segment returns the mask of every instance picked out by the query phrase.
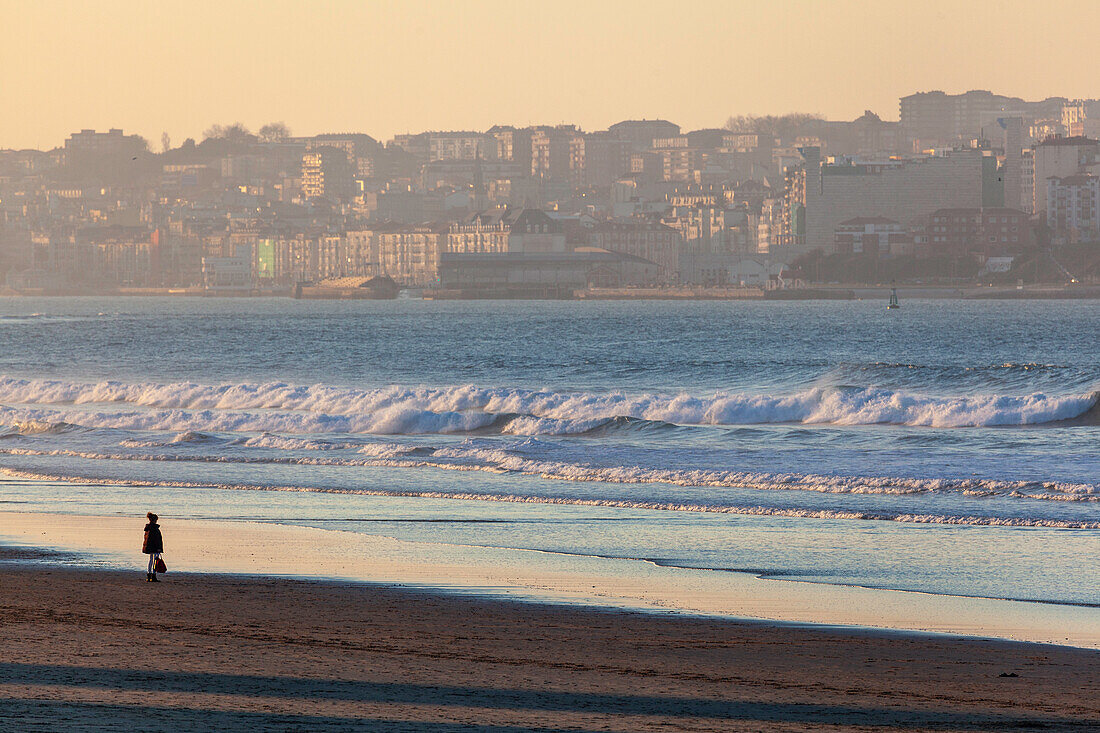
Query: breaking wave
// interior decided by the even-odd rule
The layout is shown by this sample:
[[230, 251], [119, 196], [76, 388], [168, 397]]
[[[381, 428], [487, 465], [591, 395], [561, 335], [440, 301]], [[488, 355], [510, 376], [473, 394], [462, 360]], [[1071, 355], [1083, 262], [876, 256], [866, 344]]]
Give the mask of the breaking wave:
[[8, 430], [0, 434], [0, 438], [35, 435], [55, 435], [82, 429], [79, 425], [63, 421], [55, 421], [31, 418], [33, 419], [16, 420], [11, 423]]
[[[77, 423], [88, 427], [173, 431], [412, 434], [497, 431], [517, 435], [584, 435], [616, 430], [661, 430], [677, 426], [738, 425], [785, 423], [844, 425], [889, 424], [946, 428], [1056, 424], [1071, 420], [1100, 425], [1100, 391], [1071, 395], [1054, 394], [937, 396], [873, 387], [820, 386], [786, 395], [717, 392], [709, 396], [578, 392], [479, 387], [470, 385], [441, 388], [392, 386], [374, 389], [356, 389], [325, 385], [297, 386], [280, 382], [219, 385], [105, 382], [91, 383], [0, 378], [0, 402], [23, 405], [0, 409], [0, 421], [8, 424], [30, 420]], [[139, 406], [141, 411], [74, 409], [41, 409], [42, 405], [90, 406], [109, 403]]]

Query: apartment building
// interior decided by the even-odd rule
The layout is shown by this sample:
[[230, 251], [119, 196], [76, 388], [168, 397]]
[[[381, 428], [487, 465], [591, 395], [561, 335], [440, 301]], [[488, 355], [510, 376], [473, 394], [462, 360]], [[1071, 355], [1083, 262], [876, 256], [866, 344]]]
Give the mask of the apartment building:
[[331, 147], [320, 147], [306, 152], [302, 157], [301, 168], [301, 193], [304, 199], [327, 199], [335, 201], [349, 201], [352, 193], [352, 175], [347, 155], [343, 149]]
[[927, 254], [934, 256], [954, 256], [976, 254], [986, 257], [1008, 254], [1017, 254], [1032, 243], [1030, 220], [1024, 211], [1000, 207], [980, 208], [945, 208], [934, 211], [928, 219], [927, 236]]
[[104, 156], [132, 156], [146, 151], [147, 147], [146, 141], [138, 135], [125, 135], [122, 129], [113, 128], [105, 133], [97, 132], [93, 129], [84, 129], [77, 133], [71, 134], [64, 144], [65, 161], [69, 163], [78, 163]]
[[588, 234], [590, 245], [603, 249], [644, 259], [657, 265], [656, 282], [663, 284], [673, 284], [679, 282], [679, 257], [683, 242], [681, 234], [674, 228], [645, 217], [627, 217], [597, 223]]
[[1046, 215], [1048, 205], [1047, 200], [1049, 188], [1046, 182], [1052, 177], [1063, 178], [1077, 175], [1084, 167], [1100, 158], [1100, 142], [1086, 137], [1050, 137], [1032, 148], [1033, 169], [1033, 214]]
[[1084, 174], [1059, 178], [1053, 177], [1047, 179], [1047, 223], [1057, 239], [1071, 243], [1100, 241], [1100, 179], [1093, 175]]
[[437, 284], [440, 256], [446, 236], [446, 228], [432, 224], [415, 226], [401, 225], [376, 229], [373, 234], [378, 255], [378, 274], [388, 276], [403, 286], [425, 287]]
[[443, 249], [445, 253], [500, 253], [509, 251], [508, 237], [511, 221], [508, 209], [499, 209], [491, 212], [479, 212], [471, 215], [461, 222], [454, 223], [448, 226]]

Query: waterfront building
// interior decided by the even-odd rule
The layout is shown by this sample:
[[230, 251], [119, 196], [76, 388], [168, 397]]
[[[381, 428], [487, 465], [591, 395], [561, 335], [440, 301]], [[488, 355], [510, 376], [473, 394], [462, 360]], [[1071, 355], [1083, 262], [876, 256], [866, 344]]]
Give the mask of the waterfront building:
[[368, 229], [348, 230], [345, 234], [346, 243], [347, 275], [372, 277], [378, 273], [378, 254], [373, 230]]
[[461, 222], [453, 223], [448, 226], [443, 251], [447, 253], [499, 253], [509, 251], [509, 236], [512, 220], [506, 207], [492, 211], [473, 213]]
[[202, 274], [204, 289], [211, 291], [225, 291], [234, 292], [247, 291], [252, 290], [254, 283], [251, 259], [246, 255], [220, 257], [202, 257]]
[[546, 253], [551, 252], [562, 253], [567, 252], [565, 227], [561, 220], [550, 216], [545, 212], [537, 209], [527, 208], [519, 212], [510, 224], [508, 240], [508, 251], [524, 253]]
[[982, 259], [1005, 254], [1018, 254], [1031, 245], [1032, 241], [1029, 216], [1023, 211], [1000, 207], [946, 208], [936, 210], [929, 217], [927, 230], [928, 238], [926, 254], [933, 256], [979, 255]]
[[422, 287], [438, 284], [440, 254], [446, 234], [446, 227], [434, 223], [420, 225], [398, 225], [387, 227], [380, 227], [374, 231], [375, 245], [378, 255], [378, 274], [388, 276], [403, 286]]
[[657, 265], [655, 280], [662, 284], [676, 284], [679, 280], [679, 256], [683, 241], [681, 234], [673, 228], [647, 217], [630, 217], [614, 219], [598, 223], [590, 230], [588, 237], [591, 245], [603, 249], [644, 259]]
[[857, 217], [841, 222], [837, 227], [834, 234], [834, 253], [844, 255], [867, 255], [879, 257], [898, 256], [912, 254], [912, 237], [899, 222], [880, 216], [874, 217]]

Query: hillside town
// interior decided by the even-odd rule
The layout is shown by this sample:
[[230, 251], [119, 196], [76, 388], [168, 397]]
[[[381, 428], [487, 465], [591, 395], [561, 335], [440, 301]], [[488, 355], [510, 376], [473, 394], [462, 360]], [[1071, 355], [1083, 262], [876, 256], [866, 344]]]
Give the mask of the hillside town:
[[792, 290], [833, 283], [1097, 283], [1100, 273], [1100, 100], [1047, 99], [1033, 102], [977, 90], [955, 95], [933, 90], [900, 98], [896, 123], [869, 111], [852, 121], [833, 121], [809, 114], [731, 118], [721, 128], [685, 130], [669, 119], [625, 120], [593, 132], [568, 124], [400, 134], [384, 142], [360, 131], [297, 137], [281, 122], [251, 131], [241, 124], [213, 125], [201, 137], [174, 145], [166, 133], [157, 144], [121, 129], [76, 131], [53, 150], [0, 150], [0, 289], [15, 294], [173, 293], [288, 294], [328, 287], [336, 292], [371, 284], [421, 292], [429, 297], [570, 297], [585, 293], [690, 293], [725, 289]]

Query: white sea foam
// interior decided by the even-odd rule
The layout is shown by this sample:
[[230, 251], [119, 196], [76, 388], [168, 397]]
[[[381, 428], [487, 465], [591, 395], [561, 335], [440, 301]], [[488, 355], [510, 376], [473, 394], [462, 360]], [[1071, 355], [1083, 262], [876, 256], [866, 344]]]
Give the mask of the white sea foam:
[[8, 425], [69, 424], [90, 428], [105, 428], [146, 431], [177, 432], [242, 432], [306, 434], [347, 433], [380, 434], [430, 434], [465, 433], [487, 428], [498, 420], [497, 416], [482, 412], [438, 412], [396, 406], [381, 411], [352, 415], [269, 411], [252, 412], [213, 410], [153, 409], [126, 411], [99, 411], [78, 408], [54, 409], [0, 407], [0, 424]]
[[253, 448], [267, 448], [291, 451], [314, 451], [337, 450], [358, 446], [358, 444], [284, 436], [266, 432], [259, 435], [235, 439], [229, 444]]
[[1097, 404], [1098, 393], [1074, 395], [975, 395], [939, 397], [886, 389], [817, 387], [788, 395], [761, 395], [719, 392], [708, 396], [545, 391], [465, 386], [438, 388], [394, 386], [364, 390], [324, 385], [298, 386], [282, 383], [216, 385], [103, 382], [94, 383], [0, 378], [0, 402], [36, 405], [93, 405], [99, 403], [123, 403], [152, 409], [135, 412], [55, 412], [46, 414], [80, 417], [85, 425], [170, 430], [232, 430], [282, 432], [359, 432], [389, 434], [477, 431], [498, 424], [503, 431], [518, 435], [583, 433], [615, 418], [625, 417], [684, 425], [725, 425], [793, 422], [797, 423], [852, 425], [881, 423], [938, 427], [959, 427], [1037, 424], [1079, 417]]
[[529, 495], [434, 491], [401, 491], [248, 484], [142, 480], [119, 480], [1, 468], [2, 472], [12, 477], [30, 480], [64, 481], [73, 483], [192, 488], [213, 488], [225, 490], [267, 491], [482, 501], [535, 504], [564, 505], [666, 511], [845, 520], [870, 520], [925, 524], [1082, 529], [1093, 530], [1100, 529], [1100, 522], [1034, 518], [920, 514], [831, 510], [816, 510], [778, 507], [714, 505], [702, 503], [690, 503], [561, 497]]
[[164, 462], [196, 462], [341, 467], [378, 467], [412, 469], [424, 468], [495, 473], [514, 473], [554, 480], [588, 483], [630, 484], [661, 484], [690, 488], [728, 488], [771, 491], [805, 491], [821, 493], [857, 495], [884, 495], [949, 494], [978, 497], [997, 496], [1063, 502], [1100, 502], [1100, 485], [1083, 483], [1008, 481], [1004, 480], [851, 476], [702, 469], [667, 469], [636, 466], [603, 466], [527, 458], [507, 450], [462, 446], [423, 448], [390, 443], [373, 443], [358, 447], [353, 456], [307, 455], [248, 455], [224, 453], [207, 455], [119, 452], [86, 450], [9, 447], [0, 449], [0, 455], [25, 456], [61, 456], [95, 460], [114, 460]]

